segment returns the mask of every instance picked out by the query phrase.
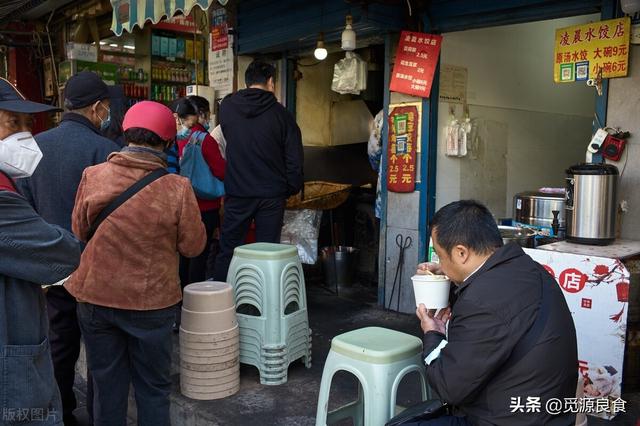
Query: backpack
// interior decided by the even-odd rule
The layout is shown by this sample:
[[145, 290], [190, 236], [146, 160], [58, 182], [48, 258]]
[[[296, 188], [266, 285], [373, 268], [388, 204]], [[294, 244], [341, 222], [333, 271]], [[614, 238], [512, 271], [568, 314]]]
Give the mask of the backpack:
[[211, 200], [224, 196], [224, 183], [213, 175], [202, 153], [202, 144], [207, 133], [199, 131], [195, 131], [191, 133], [188, 141], [183, 150], [182, 157], [180, 160], [180, 175], [189, 178], [194, 191], [198, 199]]

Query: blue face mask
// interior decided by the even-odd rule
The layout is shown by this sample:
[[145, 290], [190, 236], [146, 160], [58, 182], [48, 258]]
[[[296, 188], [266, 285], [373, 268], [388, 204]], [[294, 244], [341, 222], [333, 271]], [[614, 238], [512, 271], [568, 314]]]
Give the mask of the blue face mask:
[[210, 123], [208, 122], [204, 122], [206, 123], [202, 124], [206, 131], [209, 131], [211, 126], [210, 127]]
[[177, 139], [184, 139], [188, 136], [190, 132], [190, 128], [181, 123], [181, 127], [177, 132], [177, 136], [176, 134]]
[[102, 119], [98, 116], [101, 122], [100, 129], [101, 131], [105, 131], [110, 125], [111, 121], [110, 108], [104, 107], [104, 105], [100, 104], [102, 106], [107, 110], [108, 114], [106, 118], [104, 119]]

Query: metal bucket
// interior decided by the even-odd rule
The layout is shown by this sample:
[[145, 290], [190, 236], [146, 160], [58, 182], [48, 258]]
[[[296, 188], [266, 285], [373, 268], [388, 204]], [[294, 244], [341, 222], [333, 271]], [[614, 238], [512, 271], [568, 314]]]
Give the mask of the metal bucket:
[[506, 226], [498, 226], [504, 245], [511, 242], [515, 242], [522, 247], [530, 248], [534, 248], [535, 242], [536, 231], [531, 229], [525, 228]]
[[357, 263], [358, 248], [343, 246], [337, 247], [325, 247], [321, 249], [320, 255], [322, 262], [325, 278], [326, 285], [331, 288], [350, 287], [353, 283], [353, 279]]

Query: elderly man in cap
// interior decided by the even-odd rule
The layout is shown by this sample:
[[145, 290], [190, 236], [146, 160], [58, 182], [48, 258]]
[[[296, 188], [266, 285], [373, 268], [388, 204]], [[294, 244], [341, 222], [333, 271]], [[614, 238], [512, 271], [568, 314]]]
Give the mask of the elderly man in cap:
[[[85, 168], [104, 162], [109, 154], [120, 149], [116, 144], [101, 135], [100, 131], [108, 127], [110, 120], [109, 87], [93, 72], [83, 71], [72, 77], [66, 83], [64, 94], [65, 113], [59, 126], [36, 136], [36, 141], [44, 156], [38, 170], [29, 178], [18, 182], [19, 188], [35, 209], [46, 221], [71, 231], [71, 218], [78, 186]], [[61, 393], [66, 425], [76, 424], [72, 413], [76, 406], [76, 400], [73, 390], [76, 363], [80, 349], [80, 330], [76, 314], [76, 300], [62, 286], [51, 289], [47, 294], [48, 311], [50, 322], [50, 339], [56, 379]], [[89, 397], [88, 406], [91, 415], [91, 401]]]
[[31, 176], [43, 157], [31, 133], [32, 114], [57, 109], [50, 106], [27, 101], [7, 80], [0, 79], [0, 424], [21, 424], [62, 425], [62, 417], [60, 396], [55, 382], [48, 338], [48, 321], [46, 317], [45, 298], [41, 285], [53, 284], [70, 275], [78, 266], [80, 259], [80, 244], [68, 231], [45, 222], [16, 190], [14, 179]]

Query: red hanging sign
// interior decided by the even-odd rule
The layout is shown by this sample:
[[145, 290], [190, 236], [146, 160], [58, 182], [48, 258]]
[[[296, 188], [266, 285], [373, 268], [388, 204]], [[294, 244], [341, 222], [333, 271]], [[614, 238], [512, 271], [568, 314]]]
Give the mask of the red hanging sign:
[[228, 40], [228, 32], [227, 23], [222, 23], [224, 24], [214, 26], [212, 27], [211, 36], [211, 50], [214, 51], [222, 50], [228, 48], [229, 45]]
[[387, 179], [387, 190], [393, 192], [413, 192], [415, 188], [416, 174], [416, 153], [418, 141], [420, 117], [418, 107], [413, 105], [407, 106], [398, 106], [392, 109], [389, 115], [388, 122], [389, 135], [388, 140]]
[[393, 91], [427, 98], [429, 97], [437, 64], [443, 36], [430, 34], [404, 31], [401, 34], [390, 84], [390, 90]]

